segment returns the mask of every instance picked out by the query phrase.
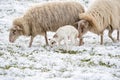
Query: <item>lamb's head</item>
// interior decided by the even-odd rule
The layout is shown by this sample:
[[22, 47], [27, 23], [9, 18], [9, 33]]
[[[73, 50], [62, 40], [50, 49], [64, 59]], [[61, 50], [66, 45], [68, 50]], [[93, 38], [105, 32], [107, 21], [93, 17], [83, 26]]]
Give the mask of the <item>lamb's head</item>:
[[9, 41], [13, 43], [21, 34], [22, 36], [22, 30], [19, 26], [15, 25], [10, 29], [9, 37]]
[[55, 46], [57, 42], [56, 41], [54, 38], [50, 38], [52, 39], [49, 39], [49, 45], [51, 46]]
[[58, 40], [58, 36], [56, 34], [52, 37], [54, 38], [49, 39], [49, 44], [50, 46], [54, 46], [57, 45]]
[[89, 24], [90, 23], [86, 20], [80, 20], [78, 23], [78, 28], [79, 34], [79, 38], [83, 38], [82, 37], [89, 29], [88, 30]]

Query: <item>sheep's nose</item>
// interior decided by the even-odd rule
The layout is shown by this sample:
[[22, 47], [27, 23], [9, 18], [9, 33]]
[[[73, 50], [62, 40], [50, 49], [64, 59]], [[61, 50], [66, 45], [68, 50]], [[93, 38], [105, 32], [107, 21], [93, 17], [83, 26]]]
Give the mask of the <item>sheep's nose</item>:
[[50, 43], [53, 44], [54, 44], [54, 42]]
[[55, 41], [51, 43], [52, 45], [56, 43]]
[[9, 39], [9, 42], [13, 43], [14, 41], [11, 39]]

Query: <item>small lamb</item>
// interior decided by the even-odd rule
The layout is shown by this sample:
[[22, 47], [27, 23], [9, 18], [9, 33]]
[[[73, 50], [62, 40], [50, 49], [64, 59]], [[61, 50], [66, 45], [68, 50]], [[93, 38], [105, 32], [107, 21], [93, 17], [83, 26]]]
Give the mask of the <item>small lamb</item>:
[[67, 26], [60, 27], [56, 32], [52, 39], [49, 39], [50, 43], [50, 45], [53, 45], [57, 43], [57, 41], [59, 46], [60, 44], [60, 43], [63, 39], [66, 46], [67, 50], [69, 46], [68, 45], [68, 40], [71, 40], [71, 44], [74, 45], [75, 45], [79, 34], [78, 30], [73, 26], [71, 25], [65, 25]]

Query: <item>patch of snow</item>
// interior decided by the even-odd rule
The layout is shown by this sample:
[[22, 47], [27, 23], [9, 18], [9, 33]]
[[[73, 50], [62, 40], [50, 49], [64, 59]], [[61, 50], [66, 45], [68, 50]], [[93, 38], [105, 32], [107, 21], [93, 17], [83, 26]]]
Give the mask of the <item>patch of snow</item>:
[[[17, 39], [15, 43], [11, 43], [8, 41], [9, 37], [9, 28], [11, 27], [13, 19], [20, 16], [24, 14], [24, 13], [30, 6], [35, 4], [38, 3], [42, 3], [48, 1], [46, 0], [17, 0], [1, 0], [0, 3], [0, 80], [120, 80], [120, 42], [114, 43], [111, 41], [107, 35], [108, 31], [107, 30], [105, 31], [104, 40], [104, 45], [100, 45], [100, 38], [98, 35], [88, 32], [84, 37], [85, 44], [82, 46], [73, 46], [71, 47], [71, 51], [67, 52], [66, 52], [62, 46], [58, 47], [54, 47], [52, 48], [48, 46], [43, 46], [45, 45], [45, 41], [43, 36], [37, 36], [34, 41], [32, 46], [30, 49], [28, 46], [30, 39], [30, 37], [21, 36], [19, 39]], [[54, 32], [48, 32], [48, 37], [50, 38], [53, 36]], [[116, 39], [116, 31], [114, 31], [113, 35]], [[86, 3], [81, 0], [80, 2], [84, 5]], [[78, 1], [80, 0], [75, 0]], [[58, 49], [61, 48], [60, 50]]]

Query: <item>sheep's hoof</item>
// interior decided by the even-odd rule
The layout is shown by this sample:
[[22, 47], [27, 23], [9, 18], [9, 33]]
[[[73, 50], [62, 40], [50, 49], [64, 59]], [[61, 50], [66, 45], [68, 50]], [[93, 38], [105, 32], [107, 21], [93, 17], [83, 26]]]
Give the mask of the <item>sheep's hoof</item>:
[[119, 41], [117, 40], [113, 40], [114, 43], [117, 43]]
[[80, 42], [79, 45], [80, 46], [84, 45], [84, 42]]
[[30, 43], [28, 47], [29, 47], [30, 49], [31, 45]]
[[27, 46], [30, 48], [31, 48], [31, 45]]
[[103, 43], [100, 43], [100, 45], [103, 45]]
[[47, 46], [49, 46], [49, 44], [44, 45]]

